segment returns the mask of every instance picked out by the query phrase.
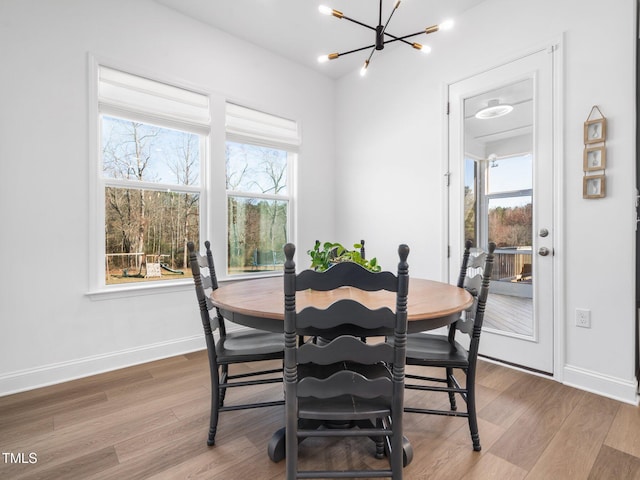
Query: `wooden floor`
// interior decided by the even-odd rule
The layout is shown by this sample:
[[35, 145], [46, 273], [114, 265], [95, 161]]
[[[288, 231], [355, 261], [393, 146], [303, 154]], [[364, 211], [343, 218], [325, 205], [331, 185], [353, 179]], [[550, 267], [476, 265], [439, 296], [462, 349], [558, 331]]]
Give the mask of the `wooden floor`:
[[[266, 447], [271, 434], [283, 425], [283, 407], [222, 413], [216, 447], [206, 447], [209, 402], [208, 371], [205, 352], [197, 352], [46, 388], [0, 398], [0, 478], [13, 480], [174, 479], [267, 480], [284, 478], [284, 461], [276, 464], [267, 459]], [[568, 387], [550, 380], [481, 361], [478, 381], [480, 433], [483, 451], [473, 452], [465, 419], [405, 414], [405, 433], [414, 446], [415, 458], [405, 470], [405, 479], [561, 479], [640, 479], [640, 413], [639, 408]], [[367, 464], [375, 465], [373, 443], [363, 438], [337, 442], [326, 438], [302, 443], [301, 458], [306, 467]], [[276, 384], [244, 392], [236, 390], [227, 395], [228, 402], [245, 394], [255, 398], [276, 398], [282, 395], [282, 385]], [[411, 391], [406, 394], [406, 404], [436, 405], [447, 401], [440, 395]]]

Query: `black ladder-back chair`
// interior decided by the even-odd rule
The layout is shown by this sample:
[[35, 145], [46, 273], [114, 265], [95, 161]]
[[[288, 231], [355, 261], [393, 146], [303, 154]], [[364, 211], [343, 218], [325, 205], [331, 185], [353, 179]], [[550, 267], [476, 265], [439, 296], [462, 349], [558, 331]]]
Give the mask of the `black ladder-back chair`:
[[[405, 448], [402, 432], [405, 350], [407, 322], [408, 269], [407, 258], [410, 249], [404, 244], [398, 248], [400, 259], [397, 276], [390, 272], [373, 273], [352, 262], [340, 263], [323, 272], [306, 270], [296, 275], [293, 244], [286, 244], [284, 281], [285, 303], [285, 364], [284, 371], [286, 410], [286, 480], [302, 478], [364, 478], [379, 477], [401, 479], [405, 456], [412, 457], [409, 445]], [[298, 443], [305, 438], [314, 437], [371, 437], [375, 442], [376, 457], [383, 458], [385, 452], [389, 458], [388, 469], [298, 471]], [[296, 312], [296, 292], [308, 289], [323, 291], [336, 289], [344, 286], [349, 286], [368, 291], [388, 290], [396, 293], [396, 312], [387, 307], [373, 311], [353, 299], [339, 300], [325, 309], [308, 307]], [[395, 340], [394, 346], [388, 343], [369, 344], [362, 342], [359, 337], [392, 336]], [[298, 344], [295, 340], [302, 335], [321, 338], [323, 342]], [[323, 422], [335, 422], [330, 428], [323, 428]]]
[[[211, 417], [207, 443], [210, 447], [215, 444], [219, 412], [282, 405], [284, 400], [224, 405], [227, 388], [282, 382], [282, 368], [255, 371], [250, 373], [229, 374], [229, 365], [268, 360], [284, 359], [284, 338], [282, 334], [265, 332], [252, 329], [245, 329], [227, 333], [224, 319], [219, 310], [213, 305], [209, 296], [210, 292], [218, 288], [217, 280], [209, 241], [205, 241], [206, 255], [202, 255], [196, 251], [193, 242], [188, 242], [190, 265], [193, 275], [196, 293], [207, 346], [211, 380]], [[218, 340], [214, 339], [213, 332], [218, 329]], [[208, 276], [201, 269], [208, 270]]]
[[[481, 252], [477, 255], [471, 255], [471, 242], [467, 241], [465, 248], [458, 283], [458, 287], [467, 289], [474, 297], [474, 305], [461, 315], [460, 319], [450, 326], [448, 335], [417, 333], [408, 335], [406, 359], [407, 365], [445, 368], [445, 378], [410, 374], [406, 374], [407, 382], [404, 388], [416, 390], [447, 392], [449, 396], [450, 410], [440, 410], [405, 406], [405, 412], [467, 417], [474, 450], [481, 451], [477, 420], [475, 396], [475, 381], [478, 350], [493, 263], [495, 244], [489, 243], [488, 252]], [[470, 337], [469, 349], [465, 349], [456, 339], [456, 332], [467, 333]], [[465, 412], [457, 411], [455, 394], [460, 394], [467, 407]], [[453, 374], [456, 368], [462, 370], [466, 378], [463, 386]], [[472, 277], [468, 276], [468, 270], [478, 274]], [[482, 273], [476, 273], [482, 268]]]

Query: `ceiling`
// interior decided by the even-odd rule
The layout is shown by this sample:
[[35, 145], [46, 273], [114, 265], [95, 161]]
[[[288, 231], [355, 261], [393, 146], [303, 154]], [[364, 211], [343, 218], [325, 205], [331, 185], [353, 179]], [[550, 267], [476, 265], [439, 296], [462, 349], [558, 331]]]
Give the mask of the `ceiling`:
[[[371, 0], [155, 0], [157, 3], [300, 64], [305, 65], [334, 79], [360, 70], [370, 50], [350, 54], [326, 63], [318, 63], [317, 58], [324, 54], [347, 51], [375, 43], [375, 33], [369, 29], [346, 20], [324, 15], [318, 11], [318, 5], [325, 5], [340, 11], [346, 16], [371, 26], [378, 25], [379, 2]], [[466, 114], [465, 134], [479, 144], [485, 144], [531, 132], [532, 106], [531, 85], [516, 82], [466, 100], [465, 105]], [[454, 20], [464, 12], [480, 4], [486, 0], [403, 0], [388, 26], [388, 33], [398, 36], [414, 33], [448, 19]], [[514, 105], [514, 112], [504, 117], [488, 120], [476, 120], [472, 114], [492, 99], [497, 99]], [[382, 22], [386, 22], [395, 0], [382, 0]], [[411, 48], [398, 42], [387, 46], [375, 55], [389, 55], [397, 48]], [[433, 36], [420, 35], [411, 40], [428, 45]], [[438, 32], [433, 35], [446, 35], [448, 32]]]
[[[340, 11], [349, 17], [371, 26], [377, 26], [379, 3], [371, 0], [156, 0], [156, 2], [300, 64], [305, 65], [333, 78], [338, 78], [348, 73], [359, 70], [368, 55], [368, 51], [354, 53], [323, 64], [316, 62], [320, 55], [336, 52], [342, 52], [373, 44], [375, 40], [375, 32], [346, 20], [320, 14], [317, 7], [323, 4]], [[399, 36], [417, 32], [450, 18], [454, 19], [463, 12], [486, 0], [403, 0], [388, 26], [388, 33]], [[393, 5], [393, 0], [383, 0], [382, 20], [385, 24]], [[392, 43], [382, 53], [388, 54], [395, 48], [410, 48]], [[429, 44], [427, 35], [420, 35], [412, 40], [421, 43]], [[434, 35], [445, 35], [447, 32], [439, 32]]]

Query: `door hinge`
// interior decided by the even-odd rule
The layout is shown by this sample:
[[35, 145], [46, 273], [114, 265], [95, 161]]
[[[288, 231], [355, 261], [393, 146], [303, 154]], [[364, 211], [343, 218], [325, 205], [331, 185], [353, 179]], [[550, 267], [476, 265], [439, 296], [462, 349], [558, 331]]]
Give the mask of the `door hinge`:
[[450, 258], [451, 254], [451, 249], [449, 245], [447, 247], [447, 258]]
[[450, 102], [447, 102], [446, 109], [446, 115], [450, 115]]
[[450, 180], [451, 172], [448, 172], [444, 174], [445, 180], [445, 186], [448, 187], [450, 186]]

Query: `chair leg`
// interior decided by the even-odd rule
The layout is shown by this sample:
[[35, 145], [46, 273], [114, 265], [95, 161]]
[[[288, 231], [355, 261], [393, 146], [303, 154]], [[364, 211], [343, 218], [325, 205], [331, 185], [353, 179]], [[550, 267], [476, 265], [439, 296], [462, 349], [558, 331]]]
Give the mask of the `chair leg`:
[[[220, 376], [219, 383], [227, 383], [228, 379], [229, 366], [226, 364], [220, 366], [221, 373]], [[219, 393], [219, 407], [223, 407], [226, 393], [226, 387], [222, 388], [218, 387]]]
[[[380, 459], [384, 458], [385, 454], [385, 440], [384, 436], [379, 436], [377, 437], [372, 437], [372, 439], [375, 443], [376, 447], [375, 459]], [[382, 419], [378, 418], [376, 421], [376, 428], [383, 428], [383, 424]]]
[[[450, 389], [455, 387], [453, 380], [453, 369], [447, 366], [446, 371], [447, 385]], [[456, 411], [457, 409], [456, 401], [455, 397], [455, 393], [449, 390], [448, 395], [449, 395], [450, 407], [452, 411]]]
[[475, 396], [475, 383], [474, 374], [467, 372], [467, 404], [468, 420], [473, 447], [474, 451], [480, 451], [481, 449], [477, 420]]
[[302, 420], [296, 418], [297, 414], [297, 406], [293, 403], [297, 401], [292, 397], [291, 392], [286, 390], [287, 386], [285, 383], [285, 398], [286, 402], [285, 427], [285, 466], [286, 480], [294, 480], [298, 478], [298, 444], [299, 446], [298, 430], [299, 424]]
[[211, 405], [210, 424], [207, 443], [208, 446], [213, 446], [215, 443], [215, 439], [219, 415], [219, 409], [221, 402], [220, 395], [218, 367], [212, 365], [211, 372]]
[[402, 472], [404, 464], [405, 449], [404, 448], [404, 437], [396, 431], [391, 438], [391, 448], [389, 461], [392, 472], [392, 479], [402, 479]]

